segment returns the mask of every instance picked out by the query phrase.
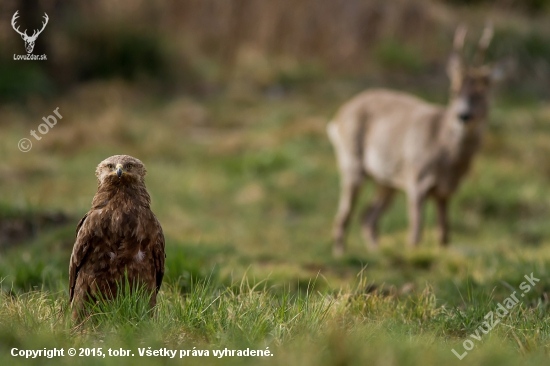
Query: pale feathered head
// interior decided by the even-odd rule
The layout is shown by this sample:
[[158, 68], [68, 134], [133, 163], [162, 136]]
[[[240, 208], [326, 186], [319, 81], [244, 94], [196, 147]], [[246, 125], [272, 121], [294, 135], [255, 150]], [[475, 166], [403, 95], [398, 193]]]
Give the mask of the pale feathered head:
[[102, 161], [96, 168], [96, 174], [99, 186], [106, 184], [128, 184], [140, 182], [140, 183], [144, 183], [144, 178], [146, 174], [146, 170], [143, 164], [139, 159], [126, 155], [114, 155]]

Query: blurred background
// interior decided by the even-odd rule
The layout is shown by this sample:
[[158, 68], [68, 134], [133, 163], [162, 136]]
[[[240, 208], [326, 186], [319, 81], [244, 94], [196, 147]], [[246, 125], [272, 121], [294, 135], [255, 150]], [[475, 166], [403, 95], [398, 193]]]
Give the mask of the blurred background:
[[[488, 56], [492, 59], [510, 59], [515, 67], [508, 79], [516, 92], [526, 97], [543, 96], [548, 93], [548, 62], [550, 51], [547, 26], [549, 3], [545, 0], [505, 0], [493, 1], [473, 0], [423, 1], [332, 0], [264, 1], [233, 0], [175, 1], [97, 1], [89, 4], [60, 0], [7, 0], [1, 4], [0, 43], [2, 47], [0, 96], [3, 101], [21, 101], [33, 96], [50, 97], [66, 93], [87, 82], [116, 79], [157, 88], [150, 91], [173, 95], [188, 93], [198, 96], [213, 95], [230, 89], [268, 94], [279, 94], [290, 91], [296, 87], [338, 78], [354, 79], [364, 84], [392, 84], [445, 89], [444, 65], [448, 55], [453, 31], [460, 22], [469, 26], [470, 38], [478, 36], [479, 28], [488, 20], [495, 24], [496, 34]], [[13, 62], [13, 53], [23, 53], [21, 41], [10, 26], [11, 15], [19, 9], [18, 26], [31, 30], [39, 27], [44, 11], [51, 17], [47, 30], [39, 36], [34, 54], [48, 54], [48, 62], [36, 63]]]
[[[0, 275], [20, 292], [36, 287], [64, 288], [76, 224], [88, 209], [96, 188], [95, 165], [112, 154], [130, 154], [142, 160], [148, 169], [147, 185], [168, 240], [167, 279], [188, 288], [193, 278], [212, 276], [227, 284], [242, 274], [300, 288], [321, 272], [320, 286], [334, 288], [349, 281], [367, 264], [367, 275], [375, 282], [406, 289], [429, 281], [443, 299], [460, 302], [455, 290], [469, 283], [490, 288], [497, 281], [517, 282], [534, 266], [544, 273], [550, 253], [549, 199], [550, 105], [550, 1], [544, 0], [394, 0], [185, 0], [133, 1], [3, 0], [0, 5]], [[472, 56], [484, 26], [490, 20], [496, 31], [487, 55], [488, 61], [506, 64], [504, 78], [497, 88], [484, 148], [452, 204], [452, 245], [442, 252], [435, 243], [433, 208], [428, 206], [424, 245], [416, 252], [404, 251], [407, 223], [402, 195], [382, 221], [382, 250], [368, 253], [354, 222], [346, 258], [332, 260], [330, 230], [337, 203], [338, 177], [334, 156], [324, 128], [341, 104], [362, 90], [376, 86], [404, 90], [437, 103], [446, 103], [449, 83], [445, 71], [455, 29], [461, 22], [469, 27], [465, 55]], [[11, 18], [18, 9], [20, 29], [38, 29], [46, 12], [50, 21], [36, 41], [34, 55], [47, 54], [47, 61], [14, 61], [13, 55], [25, 54], [24, 43], [11, 27]], [[63, 117], [39, 142], [28, 136], [56, 107]], [[34, 146], [26, 154], [16, 149], [20, 138], [30, 138]], [[368, 185], [361, 200], [366, 203], [372, 191]]]

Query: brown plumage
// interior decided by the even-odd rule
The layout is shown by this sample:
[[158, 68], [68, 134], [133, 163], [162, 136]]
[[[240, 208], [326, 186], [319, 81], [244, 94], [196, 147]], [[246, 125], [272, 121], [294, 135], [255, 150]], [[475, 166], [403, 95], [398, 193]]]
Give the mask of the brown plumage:
[[117, 282], [123, 281], [126, 270], [131, 285], [144, 283], [152, 293], [151, 306], [156, 305], [156, 297], [161, 285], [164, 273], [165, 253], [165, 242], [161, 226], [150, 208], [150, 197], [145, 187], [144, 178], [146, 171], [142, 161], [126, 155], [115, 155], [104, 160], [97, 166], [98, 190], [93, 199], [91, 209], [78, 223], [76, 231], [76, 239], [70, 261], [69, 274], [69, 287], [70, 301], [73, 307], [73, 320], [83, 315], [83, 302], [98, 300], [98, 290], [105, 299], [116, 296]]

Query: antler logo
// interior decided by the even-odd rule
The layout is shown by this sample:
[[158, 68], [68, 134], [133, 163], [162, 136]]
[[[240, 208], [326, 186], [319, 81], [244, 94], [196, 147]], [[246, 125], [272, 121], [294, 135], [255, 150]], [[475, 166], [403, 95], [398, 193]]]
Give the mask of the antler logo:
[[14, 30], [19, 34], [20, 34], [25, 43], [26, 53], [32, 53], [34, 48], [35, 42], [39, 34], [43, 31], [47, 24], [49, 19], [46, 13], [44, 14], [45, 22], [42, 23], [42, 29], [38, 31], [36, 28], [31, 36], [27, 35], [27, 29], [23, 32], [19, 31], [19, 27], [16, 28], [16, 20], [19, 16], [18, 15], [18, 11], [13, 15], [11, 23]]

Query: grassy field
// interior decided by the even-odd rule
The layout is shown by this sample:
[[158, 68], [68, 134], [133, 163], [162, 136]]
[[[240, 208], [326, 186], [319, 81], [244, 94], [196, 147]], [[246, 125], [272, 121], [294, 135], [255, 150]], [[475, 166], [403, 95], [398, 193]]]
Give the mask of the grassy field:
[[[413, 251], [406, 247], [407, 218], [402, 193], [382, 220], [380, 250], [367, 251], [355, 219], [349, 236], [346, 254], [341, 260], [332, 258], [330, 232], [338, 195], [338, 177], [333, 152], [324, 130], [338, 106], [365, 86], [346, 80], [300, 87], [289, 93], [257, 93], [238, 88], [206, 98], [154, 96], [120, 82], [90, 83], [65, 96], [50, 100], [32, 100], [26, 105], [7, 104], [0, 108], [0, 228], [26, 228], [18, 238], [0, 244], [0, 364], [73, 364], [76, 358], [83, 364], [182, 364], [414, 365], [418, 364], [537, 365], [547, 362], [550, 343], [549, 299], [550, 220], [550, 161], [550, 104], [497, 97], [482, 151], [452, 204], [452, 239], [449, 249], [436, 246], [433, 206], [427, 206], [423, 245]], [[68, 263], [77, 222], [88, 209], [96, 188], [95, 165], [113, 154], [128, 154], [140, 158], [148, 169], [147, 186], [167, 240], [167, 269], [156, 315], [151, 318], [140, 300], [129, 297], [109, 306], [87, 323], [74, 329], [67, 311]], [[26, 359], [9, 355], [12, 349], [70, 348], [130, 349], [136, 357], [75, 357]], [[495, 312], [515, 290], [519, 301], [488, 335], [479, 330], [490, 311]], [[209, 357], [138, 357], [139, 348], [210, 351]], [[63, 117], [39, 142], [28, 136], [57, 106]], [[268, 349], [273, 357], [214, 357], [214, 350]], [[531, 272], [539, 280], [526, 294], [519, 286]], [[31, 152], [18, 151], [17, 142], [25, 136], [34, 141]], [[360, 200], [365, 205], [373, 187], [366, 185]], [[471, 340], [473, 347], [461, 362], [451, 350], [463, 355]], [[444, 96], [427, 95], [430, 100], [444, 102]]]

